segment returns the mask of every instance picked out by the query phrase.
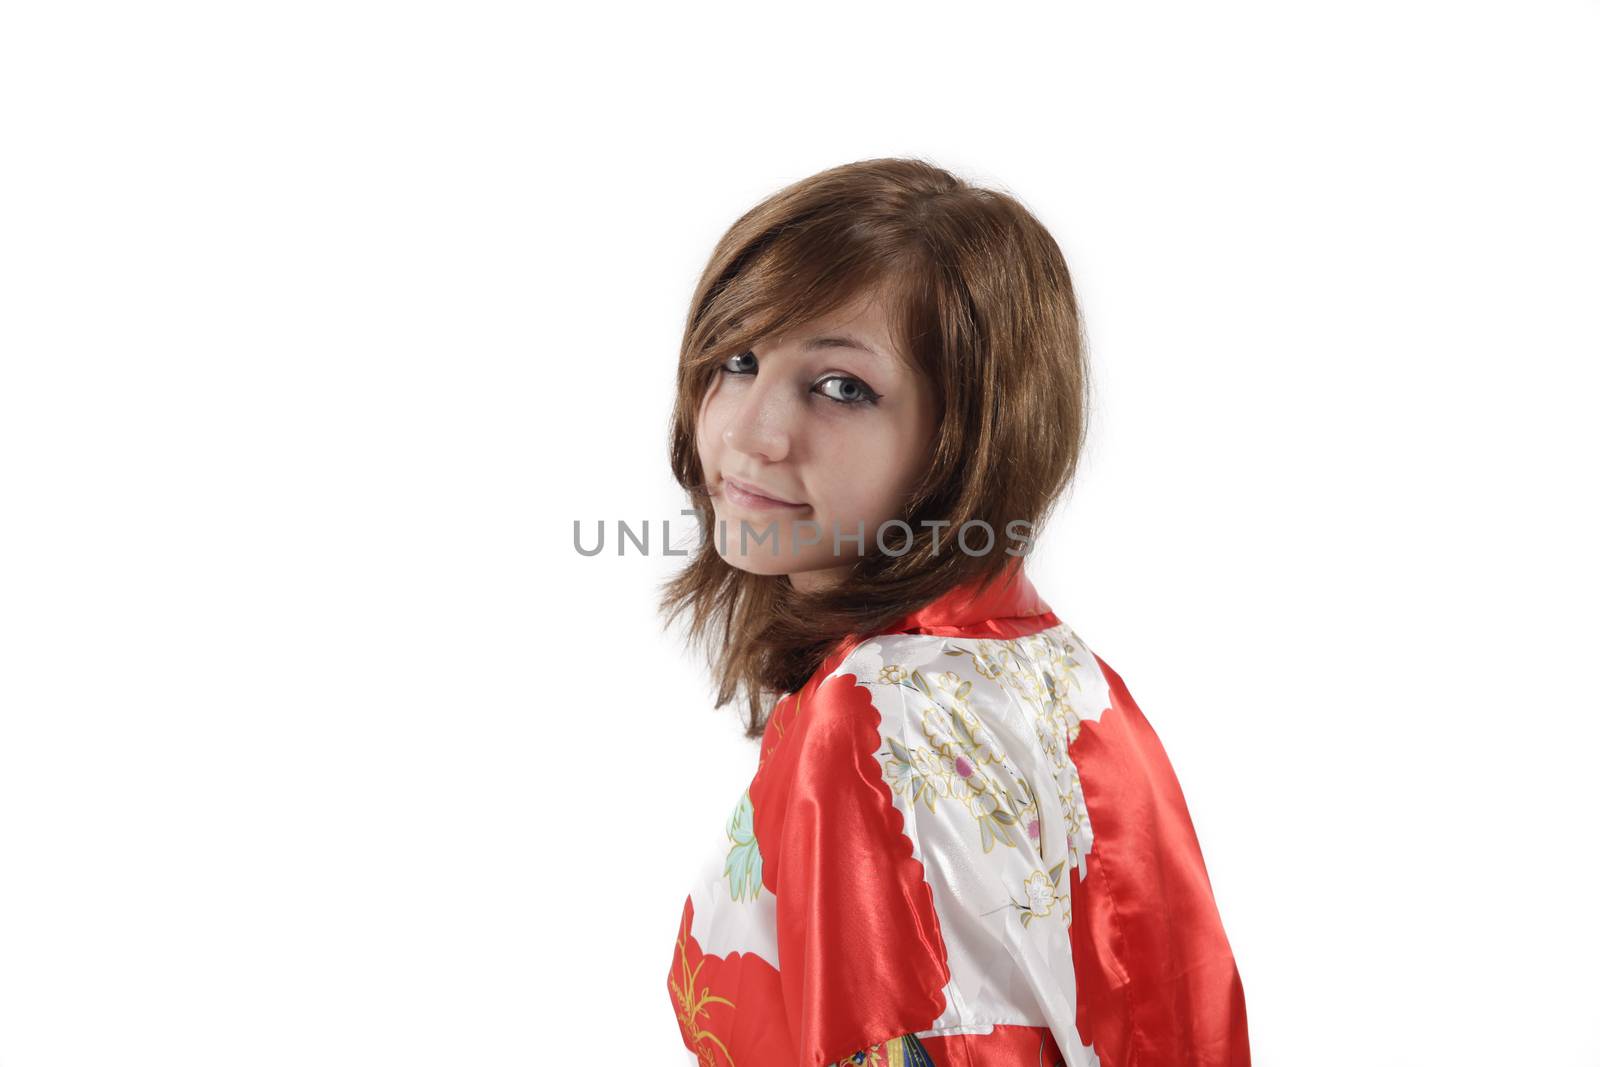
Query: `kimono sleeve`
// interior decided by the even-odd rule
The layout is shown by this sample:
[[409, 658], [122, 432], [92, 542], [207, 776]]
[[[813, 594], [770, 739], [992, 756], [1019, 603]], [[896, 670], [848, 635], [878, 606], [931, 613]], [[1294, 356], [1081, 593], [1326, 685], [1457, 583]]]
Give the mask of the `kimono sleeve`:
[[838, 672], [801, 697], [805, 702], [786, 728], [789, 734], [752, 786], [755, 832], [763, 851], [763, 881], [775, 897], [780, 981], [787, 1019], [800, 1067], [825, 1067], [875, 1045], [885, 1045], [931, 1027], [944, 1010], [949, 970], [933, 897], [878, 762], [880, 712], [871, 687], [858, 684], [855, 675]]
[[1072, 943], [1079, 979], [1078, 1027], [1084, 1040], [1093, 1043], [1103, 1064], [1166, 1063], [1205, 1067], [1248, 1067], [1250, 1056], [1243, 989], [1180, 784], [1163, 747], [1118, 674], [1095, 656], [1108, 690], [1105, 708], [1096, 719], [1086, 719], [1069, 750], [1082, 787], [1093, 838], [1082, 883], [1073, 883]]

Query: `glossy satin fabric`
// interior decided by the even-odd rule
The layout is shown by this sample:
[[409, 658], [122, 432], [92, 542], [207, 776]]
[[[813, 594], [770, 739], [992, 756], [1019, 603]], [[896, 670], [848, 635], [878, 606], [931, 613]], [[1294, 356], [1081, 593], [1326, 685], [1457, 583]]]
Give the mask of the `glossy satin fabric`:
[[[824, 1051], [838, 1054], [908, 1032], [904, 1019], [936, 1019], [943, 1007], [939, 992], [949, 978], [939, 924], [922, 866], [912, 858], [912, 848], [873, 754], [879, 748], [878, 715], [870, 694], [849, 676], [829, 677], [793, 712], [775, 751], [794, 750], [791, 759], [769, 754], [750, 790], [757, 841], [775, 842], [770, 854], [763, 849], [765, 883], [777, 900], [778, 941], [788, 1019], [797, 1020], [796, 1044], [815, 1058]], [[884, 981], [884, 968], [891, 968], [896, 980]]]
[[[761, 744], [757, 771], [729, 829], [726, 857], [686, 901], [668, 983], [685, 1045], [702, 1064], [739, 1067], [822, 1067], [904, 1034], [916, 1034], [938, 1066], [1249, 1065], [1243, 993], [1180, 788], [1158, 740], [1116, 673], [1084, 648], [1043, 602], [1017, 564], [1008, 580], [985, 591], [958, 590], [901, 620], [877, 639], [842, 643], [801, 690], [778, 703]], [[966, 782], [1011, 783], [1010, 799], [1035, 796], [1026, 830], [989, 813], [981, 840], [972, 827], [981, 796], [915, 803], [888, 774], [943, 708], [944, 692], [927, 679], [954, 687], [948, 703], [969, 701], [981, 744], [950, 714], [962, 744], [944, 747]], [[1051, 765], [1023, 726], [1016, 694], [1054, 706], [1070, 684], [1075, 704], [1056, 789], [1049, 789]], [[1014, 662], [1031, 669], [1063, 649], [1082, 651], [1069, 672], [1052, 668], [1040, 691], [1026, 671], [973, 687], [942, 667]], [[1033, 869], [1021, 906], [1014, 891], [1051, 848], [1059, 885], [1043, 885]], [[901, 663], [921, 663], [917, 690], [902, 678]], [[995, 757], [973, 776], [976, 752]], [[924, 745], [919, 766], [939, 757]], [[1072, 861], [1061, 859], [1070, 828]]]
[[1072, 749], [1096, 831], [1085, 882], [1074, 884], [1073, 950], [1080, 986], [1078, 1027], [1083, 1041], [1094, 1044], [1103, 1063], [1249, 1065], [1247, 1022], [1242, 986], [1214, 900], [1199, 845], [1180, 786], [1160, 742], [1119, 676], [1097, 656], [1096, 661], [1110, 685], [1111, 706], [1097, 723], [1087, 723]]

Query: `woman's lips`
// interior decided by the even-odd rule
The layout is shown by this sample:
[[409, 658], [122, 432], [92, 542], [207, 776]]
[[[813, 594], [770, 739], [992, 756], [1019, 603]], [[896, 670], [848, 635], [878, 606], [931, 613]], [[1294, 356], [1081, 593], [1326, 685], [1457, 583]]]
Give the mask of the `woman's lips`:
[[725, 476], [722, 483], [725, 497], [737, 505], [756, 510], [783, 510], [806, 509], [808, 505], [788, 502], [763, 495], [752, 487]]

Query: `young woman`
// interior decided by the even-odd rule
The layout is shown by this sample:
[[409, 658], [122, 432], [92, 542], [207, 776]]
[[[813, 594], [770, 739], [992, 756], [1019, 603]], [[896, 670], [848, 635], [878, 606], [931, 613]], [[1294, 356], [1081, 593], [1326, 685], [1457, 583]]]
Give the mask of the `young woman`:
[[695, 292], [681, 352], [671, 441], [672, 469], [695, 503], [705, 540], [663, 592], [667, 619], [688, 611], [691, 635], [709, 648], [722, 706], [742, 692], [759, 760], [683, 907], [667, 984], [684, 1042], [698, 1063], [720, 1067], [935, 1064], [941, 1067], [1248, 1065], [1243, 990], [1179, 785], [1159, 741], [1118, 675], [1042, 600], [1022, 567], [1032, 537], [1072, 478], [1084, 437], [1087, 383], [1080, 319], [1068, 270], [1055, 240], [1019, 202], [914, 159], [881, 159], [837, 167], [783, 189], [741, 217], [717, 245]]

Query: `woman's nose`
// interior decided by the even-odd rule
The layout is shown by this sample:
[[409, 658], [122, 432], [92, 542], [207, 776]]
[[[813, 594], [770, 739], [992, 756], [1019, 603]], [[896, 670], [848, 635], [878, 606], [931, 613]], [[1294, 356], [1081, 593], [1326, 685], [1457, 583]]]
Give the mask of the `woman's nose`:
[[773, 374], [765, 377], [759, 376], [738, 396], [737, 405], [723, 433], [723, 440], [729, 447], [746, 454], [758, 456], [768, 462], [776, 462], [785, 458], [790, 449], [796, 405]]

